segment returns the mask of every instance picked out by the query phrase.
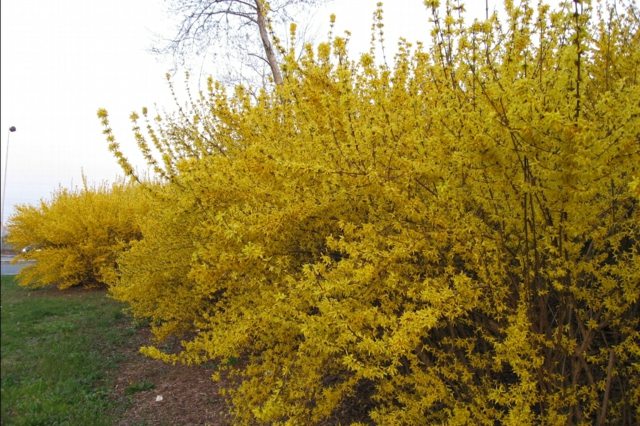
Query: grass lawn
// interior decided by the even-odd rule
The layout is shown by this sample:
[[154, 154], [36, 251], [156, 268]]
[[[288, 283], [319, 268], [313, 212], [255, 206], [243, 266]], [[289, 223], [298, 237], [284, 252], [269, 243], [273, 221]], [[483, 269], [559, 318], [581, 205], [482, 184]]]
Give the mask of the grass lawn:
[[103, 291], [91, 290], [73, 290], [62, 292], [53, 289], [29, 290], [19, 287], [11, 276], [1, 276], [1, 424], [8, 425], [111, 425], [123, 409], [123, 403], [115, 400], [111, 392], [114, 376], [123, 357], [121, 349], [129, 344], [129, 340], [135, 332], [130, 319], [122, 313], [122, 305], [107, 298]]

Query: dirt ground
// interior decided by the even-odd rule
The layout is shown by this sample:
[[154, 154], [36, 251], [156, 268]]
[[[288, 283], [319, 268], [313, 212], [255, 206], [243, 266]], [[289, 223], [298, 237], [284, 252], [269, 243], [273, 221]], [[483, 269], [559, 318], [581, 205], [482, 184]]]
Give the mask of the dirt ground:
[[[151, 335], [148, 329], [144, 328], [138, 331], [134, 339], [135, 347], [131, 346], [125, 355], [126, 360], [121, 366], [115, 382], [114, 396], [117, 400], [124, 401], [126, 407], [117, 426], [166, 425], [199, 425], [224, 426], [233, 424], [229, 404], [218, 390], [225, 385], [224, 377], [218, 382], [214, 382], [210, 379], [214, 369], [201, 366], [191, 367], [179, 365], [173, 366], [143, 356], [137, 350], [139, 346], [151, 343]], [[371, 391], [369, 384], [363, 384], [353, 397], [343, 403], [331, 417], [322, 422], [319, 426], [347, 425], [357, 421], [363, 424], [372, 424], [368, 416], [369, 404], [363, 403]], [[152, 384], [154, 388], [133, 393], [126, 391], [137, 384]]]
[[[158, 425], [231, 425], [231, 419], [229, 407], [224, 397], [219, 394], [219, 384], [212, 381], [210, 377], [214, 370], [200, 366], [192, 367], [178, 365], [174, 366], [150, 359], [140, 354], [137, 348], [152, 341], [148, 329], [141, 329], [135, 337], [136, 343], [125, 355], [125, 361], [121, 365], [113, 389], [115, 398], [125, 403], [126, 408], [117, 425], [121, 426]], [[133, 391], [136, 386], [144, 388], [154, 387], [146, 390]]]

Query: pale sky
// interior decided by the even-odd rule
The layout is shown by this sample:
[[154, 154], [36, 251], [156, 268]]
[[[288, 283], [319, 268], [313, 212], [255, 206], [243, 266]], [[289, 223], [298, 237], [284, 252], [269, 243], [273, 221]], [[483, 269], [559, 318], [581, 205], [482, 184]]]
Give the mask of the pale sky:
[[[16, 204], [34, 204], [49, 197], [59, 186], [74, 187], [80, 184], [83, 170], [90, 183], [112, 181], [122, 173], [108, 150], [96, 114], [97, 109], [103, 107], [109, 111], [116, 137], [134, 164], [142, 165], [130, 129], [128, 118], [131, 111], [147, 106], [172, 107], [164, 75], [171, 67], [171, 61], [154, 56], [149, 50], [157, 36], [173, 36], [172, 23], [167, 16], [165, 3], [161, 0], [1, 0], [1, 114], [0, 135], [2, 162], [2, 178], [8, 163], [6, 187], [5, 220], [12, 213]], [[317, 10], [312, 18], [321, 42], [327, 33], [329, 14], [337, 14], [336, 34], [340, 36], [346, 28], [352, 32], [351, 49], [353, 53], [366, 51], [369, 45], [371, 18], [377, 0], [334, 0]], [[410, 41], [429, 39], [429, 16], [421, 0], [386, 0], [385, 5], [385, 27], [388, 58], [392, 58], [397, 39], [402, 35]], [[484, 0], [471, 0], [467, 7], [474, 16], [484, 16]], [[9, 126], [15, 126], [17, 131], [8, 135]], [[6, 151], [8, 136], [10, 140], [8, 157]], [[491, 0], [492, 7], [500, 1]]]

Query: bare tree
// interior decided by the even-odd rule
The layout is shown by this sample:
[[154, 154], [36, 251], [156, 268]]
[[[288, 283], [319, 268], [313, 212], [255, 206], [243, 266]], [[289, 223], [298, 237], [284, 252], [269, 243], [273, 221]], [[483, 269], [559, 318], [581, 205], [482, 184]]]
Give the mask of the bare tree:
[[[205, 54], [212, 48], [217, 48], [224, 53], [228, 61], [239, 60], [247, 67], [264, 76], [261, 71], [267, 65], [275, 84], [282, 84], [282, 75], [279, 64], [277, 47], [274, 38], [274, 22], [281, 24], [292, 21], [291, 13], [315, 5], [327, 0], [167, 0], [170, 5], [169, 10], [179, 21], [175, 37], [163, 46], [154, 50], [159, 53], [172, 54], [177, 61], [183, 62], [188, 56]], [[216, 52], [218, 58], [220, 52]]]

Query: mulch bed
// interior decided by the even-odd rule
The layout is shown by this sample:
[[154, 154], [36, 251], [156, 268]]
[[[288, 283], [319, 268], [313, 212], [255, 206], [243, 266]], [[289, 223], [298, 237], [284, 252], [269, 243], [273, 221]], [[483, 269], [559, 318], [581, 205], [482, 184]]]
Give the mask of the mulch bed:
[[[120, 417], [119, 426], [142, 425], [232, 425], [229, 406], [223, 396], [219, 393], [220, 386], [224, 382], [215, 383], [210, 379], [214, 369], [201, 366], [170, 365], [145, 357], [137, 351], [140, 346], [151, 342], [151, 336], [148, 329], [140, 329], [134, 338], [135, 342], [125, 355], [126, 359], [122, 364], [115, 380], [114, 397], [118, 400], [124, 401], [127, 407]], [[131, 387], [141, 383], [154, 385], [152, 389], [131, 393]]]
[[[114, 396], [117, 400], [124, 401], [127, 407], [117, 424], [118, 426], [161, 425], [207, 425], [224, 426], [233, 424], [230, 407], [225, 397], [220, 394], [220, 389], [228, 384], [223, 376], [219, 382], [213, 382], [211, 376], [215, 369], [202, 366], [171, 365], [145, 357], [137, 351], [139, 347], [153, 342], [149, 328], [141, 328], [125, 353], [126, 361], [122, 363], [115, 382]], [[322, 422], [318, 426], [331, 426], [349, 424], [357, 421], [368, 425], [372, 424], [368, 416], [370, 391], [369, 384], [363, 384], [353, 397], [344, 402], [331, 417]], [[127, 395], [127, 389], [137, 383], [152, 383], [155, 388]], [[161, 401], [157, 401], [158, 395], [162, 397]]]

